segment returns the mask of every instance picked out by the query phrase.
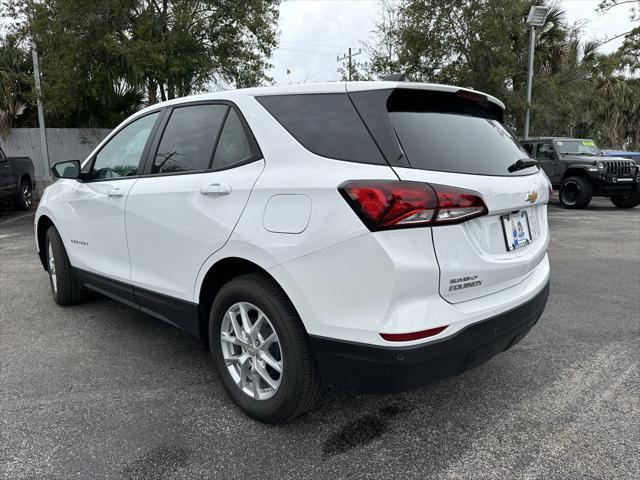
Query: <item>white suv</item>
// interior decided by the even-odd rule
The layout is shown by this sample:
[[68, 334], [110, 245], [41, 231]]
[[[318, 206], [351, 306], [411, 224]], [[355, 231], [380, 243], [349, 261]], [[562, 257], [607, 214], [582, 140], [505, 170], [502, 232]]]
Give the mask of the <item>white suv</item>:
[[248, 415], [271, 424], [288, 421], [311, 407], [322, 383], [370, 391], [398, 391], [458, 374], [507, 349], [524, 337], [539, 318], [547, 301], [549, 279], [547, 205], [550, 189], [549, 181], [502, 124], [504, 104], [490, 96], [457, 87], [401, 82], [357, 82], [248, 89], [182, 98], [152, 106], [133, 115], [112, 132], [84, 162], [59, 162], [51, 170], [59, 180], [45, 190], [35, 218], [37, 245], [56, 303], [67, 306], [81, 301], [87, 289], [97, 291], [194, 334], [210, 345], [214, 366], [229, 395]]

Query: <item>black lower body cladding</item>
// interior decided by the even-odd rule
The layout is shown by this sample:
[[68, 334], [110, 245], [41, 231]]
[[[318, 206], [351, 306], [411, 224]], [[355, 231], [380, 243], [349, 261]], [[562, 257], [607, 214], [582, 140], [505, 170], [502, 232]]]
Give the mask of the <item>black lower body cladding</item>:
[[543, 313], [549, 293], [549, 283], [531, 300], [505, 313], [471, 325], [450, 337], [424, 345], [401, 347], [385, 347], [335, 340], [322, 337], [309, 337], [324, 382], [346, 389], [374, 393], [386, 393], [406, 390], [459, 374], [483, 363], [497, 354], [507, 350], [524, 338]]

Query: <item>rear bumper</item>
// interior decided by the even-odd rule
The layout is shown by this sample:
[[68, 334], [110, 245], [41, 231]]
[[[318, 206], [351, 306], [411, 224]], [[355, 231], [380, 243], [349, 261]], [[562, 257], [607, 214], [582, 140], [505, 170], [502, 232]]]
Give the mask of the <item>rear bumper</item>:
[[529, 301], [507, 312], [473, 324], [451, 336], [428, 344], [405, 347], [389, 347], [364, 344], [311, 336], [310, 340], [323, 379], [326, 383], [347, 389], [379, 393], [407, 390], [451, 376], [459, 374], [484, 362], [501, 352], [505, 351], [524, 338], [543, 313], [549, 293], [548, 281], [543, 289]]

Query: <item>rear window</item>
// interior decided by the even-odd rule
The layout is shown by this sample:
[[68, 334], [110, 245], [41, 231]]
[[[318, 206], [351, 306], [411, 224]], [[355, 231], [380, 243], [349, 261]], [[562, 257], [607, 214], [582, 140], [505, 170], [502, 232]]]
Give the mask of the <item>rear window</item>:
[[[389, 112], [390, 119], [411, 166], [418, 169], [482, 175], [511, 175], [507, 168], [516, 161], [529, 156], [511, 135], [497, 120], [458, 114], [422, 112]], [[514, 174], [529, 174], [536, 171], [535, 167], [514, 172]]]
[[483, 95], [467, 91], [445, 92], [405, 89], [388, 90], [384, 96], [379, 92], [358, 92], [352, 95], [354, 102], [391, 164], [400, 166], [400, 160], [405, 159], [407, 168], [469, 174], [499, 176], [526, 175], [534, 173], [538, 170], [535, 166], [513, 172], [508, 172], [508, 167], [520, 159], [528, 159], [529, 155], [510, 132], [502, 125], [502, 110]]
[[306, 94], [263, 96], [256, 98], [279, 123], [305, 148], [318, 155], [334, 159], [373, 164], [387, 164], [359, 116], [347, 94], [335, 94]]

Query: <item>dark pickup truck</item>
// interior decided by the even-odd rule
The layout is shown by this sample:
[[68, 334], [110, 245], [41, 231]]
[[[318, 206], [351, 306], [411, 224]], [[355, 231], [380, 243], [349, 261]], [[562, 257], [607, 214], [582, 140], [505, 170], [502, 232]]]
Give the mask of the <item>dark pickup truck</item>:
[[30, 157], [8, 157], [0, 147], [0, 202], [4, 202], [9, 201], [13, 202], [16, 208], [22, 210], [30, 210], [33, 202], [33, 191], [35, 187], [34, 167]]
[[589, 204], [593, 196], [609, 197], [614, 205], [621, 208], [631, 208], [640, 205], [640, 168], [632, 159], [604, 156], [592, 139], [550, 137], [540, 138], [530, 138], [521, 142], [524, 148], [545, 172], [549, 178], [555, 190], [559, 190], [559, 200], [563, 207], [576, 209], [583, 208]]

